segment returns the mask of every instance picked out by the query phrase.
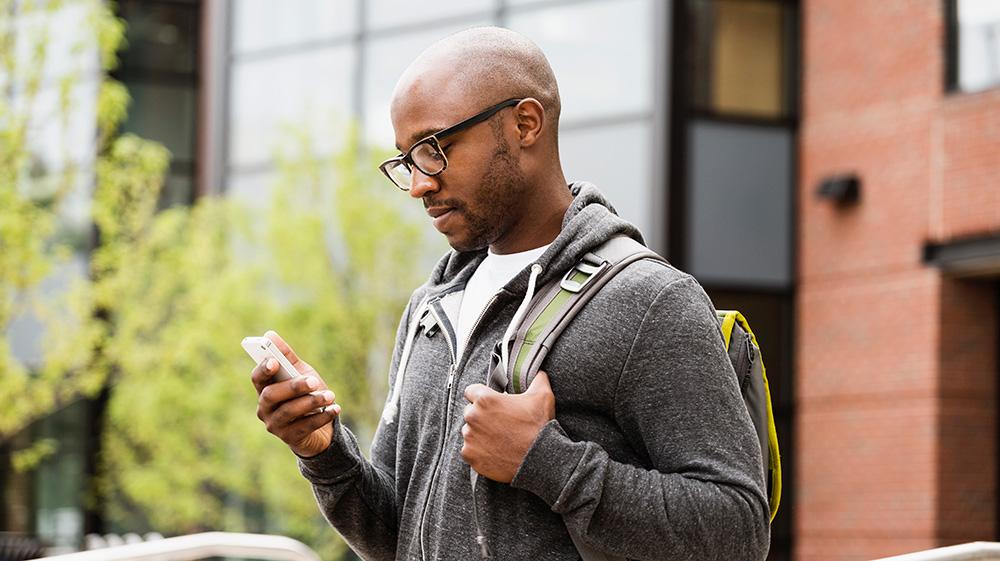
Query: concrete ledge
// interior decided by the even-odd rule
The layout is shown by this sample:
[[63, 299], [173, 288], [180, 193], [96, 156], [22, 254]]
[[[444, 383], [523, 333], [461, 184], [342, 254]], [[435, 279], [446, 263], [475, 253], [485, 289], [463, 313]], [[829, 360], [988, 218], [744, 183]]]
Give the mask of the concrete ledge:
[[939, 548], [902, 555], [883, 558], [875, 561], [1000, 561], [1000, 543], [992, 542], [973, 542], [964, 544]]

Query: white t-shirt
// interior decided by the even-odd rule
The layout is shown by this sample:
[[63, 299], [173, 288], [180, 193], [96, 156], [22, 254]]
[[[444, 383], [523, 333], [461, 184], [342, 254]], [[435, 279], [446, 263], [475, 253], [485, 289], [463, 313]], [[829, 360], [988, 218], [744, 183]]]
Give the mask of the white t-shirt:
[[491, 298], [519, 272], [532, 264], [550, 246], [548, 245], [522, 252], [509, 254], [494, 254], [491, 250], [467, 282], [460, 307], [459, 318], [456, 335], [458, 342], [457, 356], [461, 357], [470, 331]]

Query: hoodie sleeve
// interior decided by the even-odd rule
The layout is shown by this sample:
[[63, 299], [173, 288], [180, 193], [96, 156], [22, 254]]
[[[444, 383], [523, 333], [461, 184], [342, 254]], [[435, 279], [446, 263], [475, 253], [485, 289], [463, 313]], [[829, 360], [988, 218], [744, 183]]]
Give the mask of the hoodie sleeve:
[[[396, 423], [379, 422], [372, 445], [371, 461], [367, 460], [360, 451], [356, 437], [337, 418], [334, 423], [333, 439], [329, 448], [317, 456], [298, 459], [300, 471], [311, 484], [320, 510], [329, 522], [364, 559], [392, 561], [396, 558], [398, 528], [397, 487], [395, 479]], [[391, 361], [389, 387], [392, 388], [404, 344], [412, 306], [412, 299], [397, 328], [395, 349]]]
[[648, 454], [653, 469], [645, 469], [611, 460], [606, 452], [594, 442], [573, 442], [555, 419], [545, 426], [533, 444], [511, 484], [540, 496], [556, 512], [561, 514], [570, 532], [594, 548], [615, 556], [647, 560], [764, 560], [769, 547], [769, 510], [765, 495], [760, 446], [739, 391], [710, 300], [693, 278], [686, 276], [661, 288], [642, 320], [620, 376], [615, 401], [615, 418], [634, 446]]

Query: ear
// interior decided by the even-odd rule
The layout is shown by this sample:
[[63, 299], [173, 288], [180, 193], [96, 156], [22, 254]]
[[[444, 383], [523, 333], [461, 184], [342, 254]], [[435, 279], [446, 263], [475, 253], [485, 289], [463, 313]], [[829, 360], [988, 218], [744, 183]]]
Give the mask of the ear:
[[533, 98], [524, 98], [515, 108], [515, 122], [517, 127], [519, 142], [522, 148], [526, 148], [534, 145], [542, 134], [542, 130], [545, 124], [545, 112], [543, 107], [540, 102]]

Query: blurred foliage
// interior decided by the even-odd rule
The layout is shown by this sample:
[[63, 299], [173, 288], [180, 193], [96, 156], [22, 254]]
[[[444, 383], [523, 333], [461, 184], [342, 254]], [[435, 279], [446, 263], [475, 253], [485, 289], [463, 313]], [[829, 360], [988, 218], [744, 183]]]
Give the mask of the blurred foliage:
[[[365, 439], [374, 428], [386, 391], [386, 372], [395, 328], [410, 291], [422, 280], [429, 257], [422, 230], [406, 209], [407, 200], [390, 189], [374, 167], [379, 155], [361, 146], [350, 130], [335, 155], [316, 155], [309, 137], [291, 132], [277, 157], [279, 173], [270, 188], [248, 200], [203, 198], [192, 207], [156, 208], [170, 155], [158, 144], [115, 132], [127, 113], [128, 95], [121, 84], [105, 78], [94, 109], [98, 140], [90, 215], [98, 236], [88, 261], [89, 274], [55, 295], [37, 289], [73, 252], [59, 232], [62, 204], [79, 170], [72, 169], [58, 189], [43, 190], [30, 174], [30, 104], [18, 106], [0, 100], [0, 334], [17, 314], [29, 311], [45, 323], [44, 360], [29, 367], [16, 361], [5, 334], [0, 340], [0, 403], [0, 442], [38, 418], [74, 400], [111, 388], [102, 437], [99, 480], [90, 499], [117, 526], [130, 531], [154, 530], [168, 535], [214, 530], [280, 533], [303, 540], [327, 559], [342, 555], [345, 546], [320, 516], [307, 482], [298, 473], [294, 455], [256, 420], [256, 395], [248, 377], [253, 364], [238, 345], [241, 338], [275, 328], [317, 370], [337, 393], [345, 421]], [[102, 2], [85, 1], [104, 71], [112, 68], [123, 37], [123, 25]], [[16, 454], [26, 470], [52, 453], [51, 443], [40, 443]], [[33, 72], [0, 55], [6, 74], [29, 86], [35, 79]]]
[[[104, 385], [106, 368], [93, 365], [108, 327], [94, 320], [91, 307], [73, 299], [53, 296], [52, 279], [65, 280], [88, 225], [74, 224], [66, 204], [69, 197], [84, 189], [92, 168], [109, 170], [115, 155], [127, 150], [140, 157], [134, 164], [120, 171], [123, 182], [157, 190], [170, 156], [161, 145], [115, 134], [127, 110], [128, 96], [122, 85], [106, 76], [117, 64], [116, 54], [124, 37], [124, 24], [113, 15], [110, 5], [98, 0], [54, 1], [0, 0], [0, 334], [0, 402], [0, 441], [7, 440], [35, 420], [81, 397], [95, 394]], [[35, 317], [46, 323], [48, 331], [40, 364], [21, 364], [10, 348], [8, 329], [16, 318]], [[75, 160], [72, 156], [71, 119], [81, 112], [93, 112], [96, 159]], [[85, 106], [73, 98], [74, 87], [82, 81], [87, 51], [100, 53], [96, 107]], [[54, 18], [72, 15], [79, 37], [55, 41], [49, 32]], [[43, 97], [56, 93], [55, 113]], [[66, 47], [66, 52], [48, 52], [53, 43]], [[56, 59], [73, 63], [59, 65], [51, 62]]]
[[[320, 517], [308, 484], [298, 473], [293, 455], [255, 419], [256, 396], [248, 377], [253, 364], [238, 345], [242, 337], [276, 329], [320, 373], [337, 394], [346, 422], [364, 434], [373, 430], [386, 390], [386, 363], [396, 325], [412, 287], [419, 283], [419, 230], [386, 193], [370, 162], [353, 143], [332, 158], [282, 157], [280, 175], [267, 202], [256, 209], [231, 200], [203, 199], [192, 208], [176, 207], [157, 214], [140, 240], [95, 251], [94, 260], [124, 263], [94, 285], [95, 299], [113, 311], [113, 334], [104, 349], [116, 369], [104, 440], [103, 494], [114, 520], [125, 521], [140, 511], [150, 528], [184, 533], [208, 529], [247, 530], [247, 520], [264, 512], [264, 526], [250, 529], [284, 534], [302, 539], [329, 558], [343, 546]], [[305, 146], [294, 153], [311, 154]]]

